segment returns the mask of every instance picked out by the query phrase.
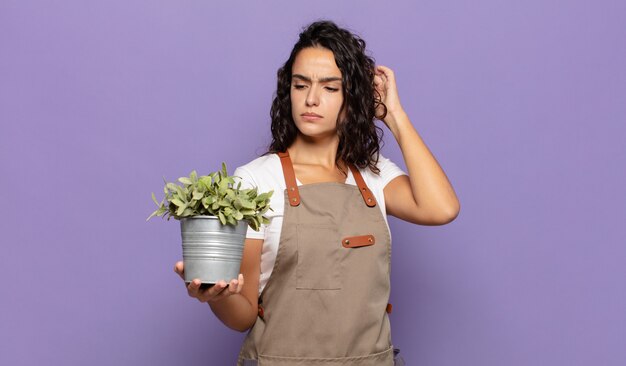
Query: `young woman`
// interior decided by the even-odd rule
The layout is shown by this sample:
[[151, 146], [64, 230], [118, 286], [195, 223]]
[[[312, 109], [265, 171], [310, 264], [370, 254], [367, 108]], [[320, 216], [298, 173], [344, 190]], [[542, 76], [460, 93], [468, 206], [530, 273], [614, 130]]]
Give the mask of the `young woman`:
[[[441, 225], [453, 221], [461, 206], [447, 177], [410, 122], [399, 100], [393, 70], [375, 63], [365, 52], [365, 41], [330, 21], [317, 21], [305, 28], [285, 64], [279, 69], [277, 90], [271, 111], [273, 140], [264, 155], [236, 169], [244, 187], [258, 186], [259, 191], [274, 190], [269, 213], [270, 224], [263, 225], [259, 232], [248, 229], [239, 278], [228, 282], [222, 281], [202, 291], [198, 279], [188, 285], [188, 294], [202, 302], [207, 302], [215, 314], [226, 326], [243, 332], [249, 330], [239, 355], [238, 365], [372, 365], [394, 365], [394, 354], [389, 323], [390, 263], [391, 239], [386, 214], [420, 225]], [[401, 148], [409, 174], [404, 173], [397, 165], [379, 154], [380, 128], [375, 125], [374, 119], [382, 120], [392, 133]], [[183, 277], [183, 262], [177, 262], [174, 270]]]

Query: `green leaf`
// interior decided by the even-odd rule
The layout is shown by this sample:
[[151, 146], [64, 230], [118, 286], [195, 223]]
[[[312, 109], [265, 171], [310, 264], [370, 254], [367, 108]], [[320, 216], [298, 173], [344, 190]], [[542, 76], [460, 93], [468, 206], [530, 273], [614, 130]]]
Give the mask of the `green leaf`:
[[268, 197], [269, 196], [268, 193], [264, 193], [259, 195], [255, 198], [256, 203], [257, 202], [261, 202], [265, 201]]
[[151, 218], [157, 215], [158, 210], [156, 210], [145, 220], [147, 221]]
[[187, 205], [180, 200], [176, 198], [175, 198], [171, 200], [171, 204], [172, 203], [179, 207], [185, 206]]
[[226, 221], [225, 217], [222, 212], [219, 212], [218, 215], [219, 219], [222, 224], [222, 225], [226, 225]]
[[162, 205], [163, 201], [160, 204], [156, 199], [155, 195], [152, 191], [152, 196], [151, 194], [152, 199], [156, 205], [160, 207]]
[[166, 187], [170, 192], [176, 192], [176, 191], [181, 188], [177, 185], [173, 183], [168, 183], [167, 182]]
[[183, 205], [177, 208], [179, 209], [176, 210], [176, 214], [177, 216], [181, 216], [184, 211], [187, 207], [186, 205]]
[[179, 180], [178, 181], [182, 183], [187, 185], [191, 185], [193, 183], [189, 178], [185, 177], [181, 177], [177, 179]]
[[177, 185], [175, 185], [178, 196], [183, 202], [187, 202], [187, 195], [185, 191], [183, 188]]
[[199, 178], [199, 182], [203, 184], [207, 189], [209, 189], [212, 183], [212, 181], [211, 176], [203, 176]]
[[220, 191], [226, 192], [225, 191], [228, 187], [228, 180], [224, 179], [220, 181], [218, 185]]
[[256, 217], [252, 217], [249, 222], [251, 227], [256, 231], [259, 231], [259, 223]]
[[251, 201], [247, 200], [243, 199], [245, 200], [241, 200], [241, 205], [243, 208], [250, 209], [255, 209], [256, 207], [255, 203]]

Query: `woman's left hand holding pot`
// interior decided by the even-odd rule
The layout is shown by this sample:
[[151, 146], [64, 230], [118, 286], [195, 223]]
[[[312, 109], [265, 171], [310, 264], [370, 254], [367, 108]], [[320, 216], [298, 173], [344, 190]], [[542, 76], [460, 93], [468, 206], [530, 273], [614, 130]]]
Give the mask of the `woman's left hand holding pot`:
[[[189, 296], [195, 298], [199, 301], [209, 303], [209, 304], [214, 303], [234, 294], [240, 293], [243, 287], [244, 281], [243, 274], [239, 274], [238, 279], [232, 279], [229, 284], [223, 280], [219, 280], [216, 284], [206, 289], [201, 289], [201, 281], [198, 279], [194, 279], [187, 285], [186, 285]], [[182, 260], [176, 263], [174, 270], [184, 281], [184, 265]]]

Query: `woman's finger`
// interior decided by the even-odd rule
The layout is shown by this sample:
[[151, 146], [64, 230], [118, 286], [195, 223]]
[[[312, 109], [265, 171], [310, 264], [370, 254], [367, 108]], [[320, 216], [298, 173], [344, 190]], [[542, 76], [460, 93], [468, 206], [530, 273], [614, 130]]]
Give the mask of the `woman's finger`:
[[224, 281], [220, 281], [220, 283], [222, 287], [222, 291], [217, 294], [210, 300], [215, 301], [222, 299], [227, 296], [231, 294], [230, 293], [232, 286], [231, 286]]
[[231, 294], [235, 294], [238, 292], [239, 284], [239, 280], [237, 279], [232, 279], [227, 289], [230, 293]]
[[394, 72], [389, 68], [385, 66], [379, 65], [378, 64], [377, 69], [380, 73], [385, 79], [393, 79], [394, 77]]
[[212, 286], [208, 289], [200, 292], [198, 296], [198, 300], [201, 302], [210, 302], [216, 297], [223, 293], [226, 286], [226, 282], [219, 280], [221, 281], [218, 281]]
[[243, 275], [240, 274], [238, 278], [236, 279], [231, 280], [226, 289], [211, 299], [210, 302], [216, 302], [221, 300], [231, 295], [233, 295], [240, 292], [241, 290], [241, 285], [239, 281], [239, 280], [243, 280]]
[[183, 275], [184, 273], [184, 262], [182, 261], [177, 261], [175, 265], [175, 270], [178, 274]]
[[240, 293], [243, 287], [244, 281], [243, 274], [239, 274], [238, 279], [237, 293]]
[[241, 292], [243, 285], [243, 275], [239, 274], [238, 278], [233, 280], [228, 284], [222, 280], [216, 282], [216, 284], [205, 290], [200, 290], [201, 280], [197, 279], [192, 280], [187, 287], [189, 296], [197, 299], [201, 302], [213, 302], [218, 301], [232, 294], [239, 293]]
[[189, 284], [187, 287], [188, 292], [188, 296], [197, 298], [201, 282], [199, 279], [193, 279]]
[[389, 68], [383, 65], [377, 65], [377, 69], [385, 73], [392, 74], [393, 74], [393, 71]]
[[178, 261], [175, 265], [174, 270], [180, 277], [184, 279], [184, 265], [182, 261]]

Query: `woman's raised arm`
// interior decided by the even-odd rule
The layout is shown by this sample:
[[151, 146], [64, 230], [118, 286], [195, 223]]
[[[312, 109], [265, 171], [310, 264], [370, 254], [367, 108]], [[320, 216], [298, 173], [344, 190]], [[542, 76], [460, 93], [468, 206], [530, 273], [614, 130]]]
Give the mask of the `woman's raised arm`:
[[384, 66], [378, 65], [375, 79], [376, 88], [380, 94], [384, 103], [387, 107], [387, 114], [383, 121], [392, 132], [401, 149], [409, 176], [403, 175], [395, 178], [385, 186], [384, 191], [387, 212], [391, 215], [412, 223], [426, 225], [440, 225], [448, 223], [456, 218], [460, 210], [460, 204], [452, 186], [443, 170], [417, 132], [400, 104], [394, 74], [392, 70]]

